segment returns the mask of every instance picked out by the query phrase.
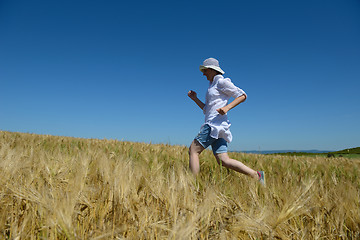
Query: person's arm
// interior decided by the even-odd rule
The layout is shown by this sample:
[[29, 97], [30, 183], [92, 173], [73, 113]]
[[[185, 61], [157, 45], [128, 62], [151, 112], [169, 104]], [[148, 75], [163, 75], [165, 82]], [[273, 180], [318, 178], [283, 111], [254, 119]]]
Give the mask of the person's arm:
[[197, 94], [195, 91], [190, 90], [188, 93], [188, 95], [199, 107], [203, 110], [205, 105], [202, 101], [198, 99]]
[[226, 114], [227, 112], [241, 103], [245, 101], [247, 97], [246, 94], [244, 94], [234, 99], [232, 102], [225, 106], [221, 108], [217, 109], [218, 113], [222, 115]]

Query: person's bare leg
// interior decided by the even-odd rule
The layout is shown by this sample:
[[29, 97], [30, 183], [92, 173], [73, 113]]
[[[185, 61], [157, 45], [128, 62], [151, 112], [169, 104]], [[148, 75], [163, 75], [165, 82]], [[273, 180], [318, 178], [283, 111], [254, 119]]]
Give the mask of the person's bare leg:
[[189, 165], [190, 169], [194, 175], [196, 175], [198, 174], [200, 170], [199, 157], [200, 153], [204, 150], [204, 148], [197, 140], [193, 140], [193, 141], [189, 149]]
[[249, 176], [255, 179], [259, 179], [259, 175], [258, 175], [257, 171], [254, 170], [248, 167], [241, 162], [237, 160], [233, 159], [230, 158], [227, 153], [218, 153], [220, 154], [215, 154], [215, 156], [218, 162], [221, 162], [224, 167], [231, 169]]

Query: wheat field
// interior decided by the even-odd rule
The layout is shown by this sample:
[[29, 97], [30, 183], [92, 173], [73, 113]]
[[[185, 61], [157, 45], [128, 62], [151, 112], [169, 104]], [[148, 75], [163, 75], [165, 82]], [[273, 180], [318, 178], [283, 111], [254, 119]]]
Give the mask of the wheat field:
[[309, 157], [290, 157], [271, 155], [256, 155], [230, 152], [230, 156], [257, 170], [266, 171], [267, 186], [263, 187], [259, 183], [248, 177], [220, 167], [212, 155], [211, 151], [205, 150], [200, 157], [202, 172], [195, 178], [188, 169], [188, 149], [183, 146], [172, 146], [164, 144], [150, 144], [111, 140], [86, 139], [19, 133], [0, 131], [0, 239], [360, 239], [359, 174], [360, 161], [356, 159]]

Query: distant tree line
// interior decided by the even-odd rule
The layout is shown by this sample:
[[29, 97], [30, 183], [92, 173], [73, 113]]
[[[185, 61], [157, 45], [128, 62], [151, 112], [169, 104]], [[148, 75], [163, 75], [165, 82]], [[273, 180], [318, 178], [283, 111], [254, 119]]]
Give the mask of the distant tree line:
[[355, 147], [357, 148], [351, 148], [338, 151], [334, 152], [332, 152], [330, 153], [337, 154], [360, 154], [360, 147]]
[[342, 155], [349, 154], [360, 154], [360, 147], [355, 147], [357, 148], [351, 148], [333, 152], [321, 153], [317, 153], [299, 152], [295, 152], [277, 153], [272, 153], [269, 155], [277, 155], [294, 156], [321, 156], [333, 157], [337, 156], [338, 157], [342, 157]]

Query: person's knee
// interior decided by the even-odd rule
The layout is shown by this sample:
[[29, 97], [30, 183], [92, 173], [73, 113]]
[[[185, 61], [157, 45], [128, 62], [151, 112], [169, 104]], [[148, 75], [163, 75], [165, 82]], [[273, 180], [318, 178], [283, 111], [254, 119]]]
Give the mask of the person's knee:
[[188, 151], [189, 155], [196, 154], [195, 148], [193, 144], [190, 145], [192, 146], [190, 146]]
[[190, 146], [189, 149], [189, 155], [195, 154], [198, 155], [202, 152], [204, 148], [195, 140], [194, 140]]
[[231, 166], [229, 164], [229, 160], [227, 159], [223, 159], [221, 160], [222, 166], [227, 167]]
[[218, 161], [219, 164], [221, 161], [221, 165], [225, 167], [229, 166], [229, 163], [230, 159], [226, 153], [222, 154], [217, 154], [216, 157]]

